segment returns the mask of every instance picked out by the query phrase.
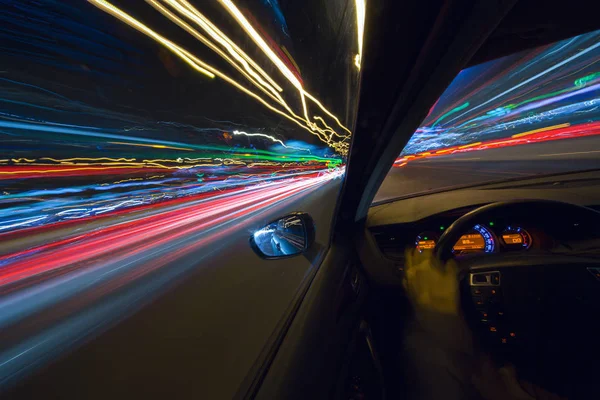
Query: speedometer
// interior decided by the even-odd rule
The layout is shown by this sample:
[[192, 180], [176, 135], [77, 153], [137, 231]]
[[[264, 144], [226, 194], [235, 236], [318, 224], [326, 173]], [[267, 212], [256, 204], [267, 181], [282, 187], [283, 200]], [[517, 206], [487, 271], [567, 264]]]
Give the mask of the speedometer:
[[495, 240], [493, 234], [488, 229], [479, 224], [474, 226], [472, 230], [461, 237], [453, 247], [453, 252], [456, 254], [463, 254], [481, 252], [493, 252], [495, 248]]
[[430, 251], [434, 249], [437, 242], [438, 237], [435, 233], [431, 232], [423, 232], [416, 237], [415, 241], [415, 245], [416, 249], [420, 252], [426, 251]]
[[532, 240], [531, 235], [524, 229], [520, 227], [514, 227], [508, 226], [502, 233], [502, 238], [504, 245], [508, 249], [527, 249], [531, 246]]

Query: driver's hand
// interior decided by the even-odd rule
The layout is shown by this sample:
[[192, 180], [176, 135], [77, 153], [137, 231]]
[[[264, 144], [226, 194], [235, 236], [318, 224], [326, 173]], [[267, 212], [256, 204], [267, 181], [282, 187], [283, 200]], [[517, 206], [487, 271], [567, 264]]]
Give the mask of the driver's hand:
[[460, 312], [459, 299], [458, 267], [454, 260], [444, 263], [433, 256], [432, 252], [426, 252], [420, 253], [417, 249], [405, 251], [405, 271], [404, 288], [414, 308], [416, 321], [422, 333], [427, 334], [437, 345], [448, 351], [471, 354], [473, 350], [471, 333]]
[[420, 252], [416, 249], [408, 249], [405, 254], [405, 274], [404, 285], [406, 292], [414, 307], [418, 310], [425, 310], [448, 315], [459, 315], [459, 298], [458, 269], [454, 260], [450, 260], [445, 264], [433, 256], [431, 251]]
[[421, 328], [433, 339], [432, 345], [440, 346], [454, 354], [469, 355], [471, 362], [463, 362], [465, 357], [454, 357], [454, 361], [447, 364], [447, 371], [460, 381], [465, 381], [464, 375], [472, 372], [471, 381], [484, 400], [561, 400], [561, 398], [527, 382], [519, 382], [513, 367], [508, 366], [498, 369], [486, 355], [475, 356], [472, 346], [471, 333], [464, 320], [460, 309], [458, 267], [454, 260], [443, 263], [430, 252], [420, 252], [415, 249], [408, 249], [405, 254], [405, 271], [404, 288], [415, 310], [415, 316]]

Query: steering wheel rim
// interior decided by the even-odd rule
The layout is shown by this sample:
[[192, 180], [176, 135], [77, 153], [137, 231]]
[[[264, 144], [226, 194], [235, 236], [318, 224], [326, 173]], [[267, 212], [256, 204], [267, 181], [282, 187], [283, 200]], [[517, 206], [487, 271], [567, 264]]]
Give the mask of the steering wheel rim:
[[[589, 257], [579, 254], [560, 254], [548, 252], [512, 253], [457, 259], [461, 289], [461, 305], [466, 321], [473, 331], [481, 333], [479, 343], [495, 357], [514, 364], [522, 377], [569, 398], [581, 398], [580, 394], [593, 390], [600, 394], [600, 384], [594, 383], [600, 367], [595, 361], [600, 358], [600, 350], [587, 345], [595, 341], [595, 322], [589, 315], [600, 315], [600, 262], [597, 257]], [[593, 228], [591, 233], [600, 238], [600, 212], [590, 208], [563, 202], [543, 200], [519, 200], [485, 205], [462, 216], [447, 228], [434, 249], [434, 255], [445, 262], [453, 257], [452, 248], [462, 235], [476, 224], [495, 218], [499, 214], [537, 219], [554, 217], [583, 222]], [[498, 282], [491, 279], [485, 284], [474, 284], [468, 277], [474, 274], [498, 275]]]
[[536, 213], [544, 213], [547, 215], [558, 215], [554, 213], [561, 213], [568, 212], [573, 218], [578, 219], [586, 220], [590, 218], [595, 218], [600, 225], [600, 212], [587, 207], [558, 201], [546, 200], [526, 199], [492, 203], [480, 207], [465, 214], [452, 223], [441, 236], [434, 249], [434, 255], [442, 261], [447, 261], [453, 257], [452, 249], [455, 244], [466, 231], [472, 228], [473, 224], [479, 220], [486, 220], [494, 216], [499, 209], [503, 209], [507, 214], [530, 214], [532, 207], [535, 207]]

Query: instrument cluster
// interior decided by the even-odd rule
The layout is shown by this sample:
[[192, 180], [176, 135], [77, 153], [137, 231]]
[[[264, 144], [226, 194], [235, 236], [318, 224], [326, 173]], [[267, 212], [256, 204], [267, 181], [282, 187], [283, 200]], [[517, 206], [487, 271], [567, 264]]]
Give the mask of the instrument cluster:
[[[533, 238], [529, 231], [520, 225], [512, 225], [496, 226], [492, 221], [486, 225], [482, 224], [477, 224], [473, 226], [471, 230], [462, 235], [453, 247], [454, 254], [458, 256], [475, 253], [488, 253], [508, 251], [520, 251], [527, 250], [533, 245]], [[436, 230], [425, 231], [419, 234], [415, 239], [415, 247], [421, 252], [434, 249], [441, 234], [445, 228], [441, 225], [439, 234]]]

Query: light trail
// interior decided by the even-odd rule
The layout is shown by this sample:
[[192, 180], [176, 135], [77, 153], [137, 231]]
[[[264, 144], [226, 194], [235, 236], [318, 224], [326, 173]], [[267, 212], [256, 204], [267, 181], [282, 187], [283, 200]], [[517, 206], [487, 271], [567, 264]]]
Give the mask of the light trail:
[[[596, 31], [522, 53], [509, 56], [461, 71], [454, 81], [436, 102], [399, 157], [411, 154], [422, 156], [425, 150], [440, 154], [456, 147], [482, 142], [488, 146], [507, 146], [529, 143], [518, 139], [533, 135], [532, 140], [540, 140], [542, 136], [536, 134], [545, 130], [553, 131], [563, 128], [596, 122], [600, 117], [600, 76], [598, 72], [600, 49], [600, 31]], [[554, 136], [559, 139], [568, 134], [563, 132]]]
[[141, 23], [123, 11], [104, 0], [87, 0], [91, 3], [150, 37], [167, 48], [193, 68], [203, 73], [206, 71], [210, 72], [209, 77], [217, 76], [229, 83], [238, 89], [256, 100], [272, 111], [295, 123], [312, 134], [314, 134], [327, 144], [336, 149], [335, 143], [327, 143], [317, 130], [316, 134], [308, 121], [300, 121], [281, 110], [274, 107], [261, 97], [255, 93], [249, 90], [227, 75], [213, 67], [208, 65], [186, 50], [174, 44]]
[[200, 28], [204, 30], [232, 56], [240, 65], [235, 62], [213, 43], [174, 14], [154, 0], [149, 0], [149, 3], [164, 15], [217, 53], [231, 65], [243, 74], [254, 84], [262, 89], [267, 89], [267, 94], [280, 101], [284, 100], [277, 94], [283, 90], [263, 69], [215, 26], [202, 14], [196, 9], [188, 3], [184, 2], [181, 4], [175, 1], [167, 1], [167, 3], [189, 19], [196, 23]]
[[464, 113], [456, 117], [449, 121], [450, 123], [456, 119], [463, 117], [465, 113], [470, 113], [514, 91], [519, 88], [524, 86], [533, 81], [565, 65], [572, 61], [576, 60], [577, 58], [581, 57], [595, 49], [600, 47], [600, 41], [580, 51], [574, 55], [563, 60], [555, 64], [539, 73], [524, 80], [480, 104], [468, 110]]
[[190, 57], [189, 53], [172, 42], [157, 33], [145, 25], [105, 0], [88, 0], [99, 8], [112, 15], [141, 32], [152, 38], [177, 55], [190, 66], [199, 72], [210, 78], [214, 78], [215, 76], [203, 62], [195, 58]]
[[[210, 73], [212, 77], [217, 77], [224, 80], [274, 112], [284, 117], [312, 134], [341, 154], [346, 154], [349, 146], [347, 141], [351, 132], [335, 115], [328, 110], [313, 96], [304, 90], [302, 84], [294, 74], [273, 51], [232, 2], [228, 1], [221, 2], [225, 7], [268, 58], [279, 70], [298, 92], [301, 101], [303, 118], [296, 114], [280, 94], [284, 90], [253, 60], [191, 4], [183, 0], [164, 0], [164, 2], [205, 31], [217, 44], [212, 42], [156, 0], [147, 0], [147, 3], [157, 10], [172, 22], [189, 33], [216, 53], [245, 77], [252, 85], [260, 90], [269, 98], [284, 109], [279, 109], [271, 104], [265, 99], [213, 66], [207, 64], [191, 53], [151, 29], [122, 10], [105, 0], [87, 0], [91, 3], [153, 39], [181, 58], [194, 69]], [[320, 116], [310, 116], [306, 100], [307, 98], [329, 117], [333, 119], [345, 133], [341, 134], [331, 127]], [[312, 121], [314, 118], [323, 124], [324, 128]], [[230, 56], [229, 56], [216, 45], [222, 46]]]
[[[135, 212], [168, 205], [177, 202], [195, 201], [209, 197], [214, 199], [225, 198], [229, 190], [254, 190], [254, 188], [307, 177], [311, 175], [336, 172], [336, 168], [325, 169], [318, 165], [306, 165], [290, 163], [279, 163], [274, 166], [270, 163], [222, 166], [220, 174], [211, 166], [203, 172], [199, 170], [181, 175], [180, 171], [173, 173], [147, 176], [147, 170], [124, 171], [132, 173], [145, 172], [143, 176], [98, 185], [88, 181], [91, 171], [54, 175], [58, 177], [81, 174], [85, 179], [83, 185], [73, 185], [63, 188], [59, 187], [51, 189], [35, 189], [12, 193], [5, 192], [0, 195], [0, 203], [5, 205], [0, 211], [0, 232], [11, 232], [18, 228], [15, 234], [27, 229], [35, 229], [46, 226], [59, 226], [66, 220], [84, 221], [107, 214], [112, 215], [123, 212]], [[5, 236], [0, 243], [0, 255], [3, 248], [11, 246]], [[108, 168], [104, 168], [93, 172], [97, 175], [104, 175], [103, 171], [112, 171]], [[46, 175], [33, 175], [29, 169], [28, 179]], [[205, 171], [212, 171], [211, 175], [205, 175]], [[12, 176], [22, 178], [23, 176], [14, 174]], [[216, 196], [215, 191], [223, 195]], [[4, 179], [12, 179], [8, 176]]]
[[360, 70], [362, 60], [363, 48], [364, 27], [366, 14], [366, 0], [356, 0], [355, 2], [357, 18], [357, 27], [358, 53], [355, 58], [355, 63], [356, 67]]
[[129, 256], [144, 251], [144, 247], [137, 246], [143, 242], [153, 246], [178, 239], [193, 232], [208, 228], [217, 223], [220, 218], [228, 218], [236, 210], [251, 205], [259, 207], [266, 202], [271, 204], [284, 199], [306, 189], [319, 186], [340, 176], [341, 172], [316, 174], [298, 179], [272, 183], [249, 192], [242, 190], [238, 193], [230, 193], [223, 198], [209, 199], [198, 204], [193, 204], [165, 212], [140, 217], [127, 222], [95, 230], [65, 239], [59, 234], [58, 245], [48, 240], [41, 246], [27, 249], [25, 253], [18, 254], [12, 253], [0, 257], [0, 287], [36, 277], [56, 270], [63, 269], [73, 264], [85, 264], [91, 260], [106, 255], [117, 257], [120, 251], [127, 251]]
[[[277, 18], [275, 30], [260, 25], [263, 20], [240, 8], [256, 33], [272, 51], [270, 59], [221, 5], [181, 0], [148, 0], [136, 3], [108, 0], [89, 0], [78, 5], [56, 2], [42, 5], [37, 2], [9, 5], [9, 14], [0, 19], [8, 24], [10, 79], [0, 79], [4, 90], [0, 103], [9, 107], [0, 112], [0, 135], [7, 142], [0, 163], [0, 389], [62, 352], [71, 349], [127, 316], [179, 282], [235, 250], [248, 251], [247, 262], [259, 261], [246, 240], [266, 222], [293, 211], [328, 213], [344, 171], [344, 156], [349, 146], [351, 131], [341, 123], [350, 117], [354, 99], [344, 100], [357, 83], [354, 78], [341, 93], [327, 93], [330, 87], [309, 86], [308, 77], [326, 71], [356, 74], [350, 64], [308, 67], [300, 72], [302, 44], [290, 35], [280, 7], [268, 6]], [[353, 42], [340, 37], [334, 43], [323, 41], [318, 52], [339, 51], [341, 57], [354, 56]], [[228, 259], [217, 266], [224, 277], [240, 264]], [[305, 91], [317, 87], [319, 96], [327, 94], [326, 102]], [[54, 18], [61, 23], [39, 25]], [[25, 61], [33, 70], [19, 68]], [[333, 113], [343, 109], [342, 120]], [[316, 246], [316, 258], [324, 252]]]
[[[205, 25], [209, 27], [208, 32], [216, 35], [215, 39], [221, 39], [224, 41], [224, 45], [227, 49], [232, 51], [232, 55], [237, 59], [239, 54], [245, 63], [247, 63], [274, 87], [276, 91], [281, 92], [284, 90], [275, 82], [275, 80], [270, 76], [250, 57], [233, 41], [219, 30], [209, 19], [204, 17], [200, 12], [187, 1], [176, 1], [166, 0], [173, 6], [179, 6], [178, 2], [182, 5], [190, 12], [201, 19]], [[183, 12], [187, 17], [191, 14]], [[180, 10], [182, 8], [176, 7]]]
[[317, 128], [310, 122], [305, 97], [310, 99], [318, 105], [320, 109], [335, 120], [339, 126], [350, 134], [351, 132], [341, 122], [316, 99], [304, 90], [302, 84], [277, 55], [273, 51], [270, 47], [258, 33], [241, 12], [231, 0], [219, 0], [251, 38], [264, 53], [275, 65], [294, 87], [298, 90], [302, 103], [305, 120], [309, 123], [311, 128]]
[[570, 126], [570, 123], [565, 123], [563, 124], [555, 125], [547, 127], [537, 129], [517, 134], [511, 136], [511, 138], [517, 138], [530, 135], [541, 132], [549, 131], [561, 128], [565, 128]]
[[309, 121], [308, 113], [304, 96], [304, 89], [301, 83], [297, 78], [274, 52], [248, 21], [237, 7], [229, 0], [219, 0], [219, 1], [242, 27], [245, 31], [255, 43], [279, 70], [293, 86], [297, 89], [300, 94], [305, 118]]
[[434, 152], [426, 152], [414, 154], [411, 158], [405, 156], [397, 158], [393, 166], [396, 167], [404, 167], [410, 161], [461, 153], [466, 152], [486, 150], [497, 148], [511, 147], [535, 143], [569, 139], [600, 135], [600, 121], [593, 122], [574, 125], [567, 123], [534, 130], [514, 135], [508, 138], [474, 143], [466, 145], [444, 149], [439, 149]]
[[310, 153], [310, 150], [305, 148], [295, 147], [286, 145], [283, 141], [277, 139], [270, 135], [259, 133], [248, 133], [235, 130], [237, 131], [233, 131], [234, 136], [235, 135], [239, 135], [251, 137], [262, 137], [267, 139], [273, 142], [278, 143], [285, 148], [293, 149], [301, 151], [306, 151]]
[[[341, 175], [341, 171], [331, 173], [317, 173], [305, 177], [232, 192], [222, 197], [216, 196], [201, 202], [193, 202], [177, 207], [163, 207], [130, 217], [124, 222], [97, 227], [83, 225], [67, 238], [59, 230], [51, 241], [46, 238], [43, 245], [30, 247], [19, 253], [14, 252], [0, 258], [0, 337], [7, 344], [7, 336], [17, 332], [17, 341], [0, 349], [0, 384], [37, 365], [42, 359], [52, 357], [62, 349], [86, 337], [92, 331], [97, 332], [100, 326], [119, 320], [129, 309], [142, 307], [175, 279], [196, 268], [199, 261], [225, 246], [227, 238], [237, 231], [247, 229], [263, 219], [268, 211], [296, 198], [310, 195]], [[198, 254], [191, 260], [187, 255]], [[55, 229], [49, 229], [46, 234], [51, 234]], [[106, 311], [98, 313], [99, 308]]]

